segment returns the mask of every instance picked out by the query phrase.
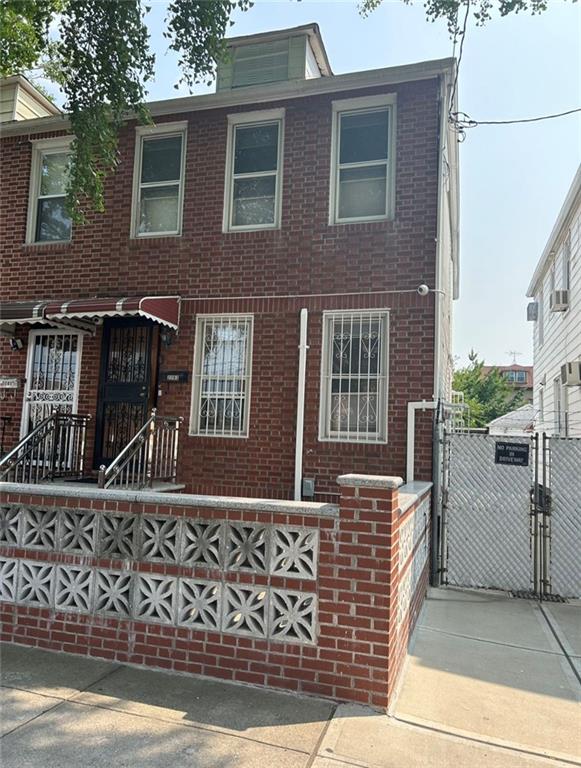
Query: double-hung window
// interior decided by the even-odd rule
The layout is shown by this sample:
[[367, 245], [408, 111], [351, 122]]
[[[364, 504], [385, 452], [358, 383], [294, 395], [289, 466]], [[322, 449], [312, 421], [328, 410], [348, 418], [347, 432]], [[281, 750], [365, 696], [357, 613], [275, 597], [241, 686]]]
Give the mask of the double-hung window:
[[191, 432], [196, 435], [231, 437], [244, 437], [248, 436], [251, 372], [253, 317], [248, 315], [217, 316], [213, 315], [197, 317], [194, 363], [194, 382], [192, 398]]
[[224, 231], [249, 230], [276, 228], [280, 226], [282, 177], [283, 109], [265, 112], [229, 115], [229, 126], [225, 190]]
[[68, 178], [71, 138], [33, 142], [33, 152], [29, 207], [27, 242], [34, 243], [68, 241], [71, 237], [71, 219], [66, 210], [66, 190]]
[[133, 205], [132, 236], [137, 237], [175, 235], [181, 234], [184, 182], [186, 139], [186, 122], [152, 127], [141, 127], [137, 128]]
[[562, 254], [562, 287], [565, 291], [570, 289], [571, 275], [571, 233], [570, 230], [567, 234], [563, 247]]
[[321, 440], [327, 440], [383, 443], [387, 441], [388, 336], [389, 324], [389, 315], [387, 310], [364, 310], [348, 312], [324, 312], [323, 317], [323, 329], [320, 422], [319, 436]]
[[373, 96], [333, 102], [333, 126], [330, 201], [330, 224], [387, 219], [393, 215], [394, 161], [394, 135], [395, 101], [393, 96]]

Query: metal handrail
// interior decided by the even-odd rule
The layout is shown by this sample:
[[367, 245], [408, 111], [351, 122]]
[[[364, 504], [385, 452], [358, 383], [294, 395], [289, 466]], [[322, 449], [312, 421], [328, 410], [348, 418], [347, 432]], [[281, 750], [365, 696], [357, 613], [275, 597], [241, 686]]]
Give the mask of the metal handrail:
[[[175, 481], [177, 474], [177, 458], [179, 431], [179, 425], [183, 422], [183, 417], [161, 417], [156, 415], [156, 409], [152, 409], [151, 415], [130, 441], [109, 465], [100, 465], [98, 484], [100, 488], [107, 488], [115, 484], [120, 486], [137, 488], [152, 487], [154, 480], [164, 480]], [[168, 426], [173, 433], [169, 439], [161, 433]]]
[[4, 479], [13, 472], [13, 480], [23, 482], [37, 482], [59, 476], [81, 476], [83, 471], [86, 442], [86, 430], [90, 415], [85, 416], [54, 411], [41, 422], [0, 460], [0, 481]]
[[[0, 481], [10, 469], [15, 462], [11, 461], [12, 457], [18, 455], [21, 448], [22, 448], [27, 444], [51, 422], [55, 421], [55, 414], [52, 414], [41, 422], [29, 433], [17, 443], [17, 445], [6, 454], [0, 461]], [[32, 451], [32, 446], [30, 446], [28, 452]]]

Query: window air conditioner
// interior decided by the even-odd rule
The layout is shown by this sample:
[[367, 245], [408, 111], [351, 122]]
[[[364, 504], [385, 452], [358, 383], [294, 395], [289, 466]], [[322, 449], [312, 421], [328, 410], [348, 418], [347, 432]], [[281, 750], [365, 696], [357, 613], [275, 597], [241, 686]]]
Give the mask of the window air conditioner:
[[556, 290], [551, 292], [550, 299], [550, 307], [552, 312], [560, 312], [565, 311], [568, 307], [569, 302], [568, 297], [568, 290]]
[[561, 366], [561, 381], [564, 386], [581, 386], [581, 360], [577, 361], [569, 362]]

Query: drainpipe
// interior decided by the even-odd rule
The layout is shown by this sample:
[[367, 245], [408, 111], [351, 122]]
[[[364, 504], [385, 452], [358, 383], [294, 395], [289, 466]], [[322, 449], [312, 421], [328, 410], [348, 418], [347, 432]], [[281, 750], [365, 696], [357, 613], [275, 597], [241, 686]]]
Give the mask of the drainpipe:
[[[434, 417], [433, 434], [433, 455], [432, 478], [433, 482], [431, 512], [431, 555], [430, 582], [432, 586], [439, 586], [440, 565], [439, 558], [439, 539], [443, 534], [439, 525], [441, 517], [441, 485], [439, 477], [440, 471], [439, 463], [440, 459], [440, 449], [438, 437], [438, 427]], [[415, 414], [418, 409], [424, 410], [429, 409], [437, 412], [439, 405], [437, 401], [408, 402], [407, 436], [406, 482], [411, 484], [414, 480], [415, 442]]]
[[300, 312], [299, 362], [298, 379], [297, 402], [296, 429], [295, 462], [294, 499], [299, 502], [302, 498], [303, 447], [304, 431], [304, 414], [305, 398], [306, 364], [308, 346], [307, 341], [308, 309], [302, 308]]

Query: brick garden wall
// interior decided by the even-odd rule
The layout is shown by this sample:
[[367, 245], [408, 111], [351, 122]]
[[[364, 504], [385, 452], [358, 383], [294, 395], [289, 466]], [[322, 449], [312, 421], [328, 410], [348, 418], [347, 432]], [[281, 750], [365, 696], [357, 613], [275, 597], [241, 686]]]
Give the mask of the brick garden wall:
[[394, 692], [409, 638], [427, 587], [430, 484], [422, 483], [400, 495], [398, 478], [347, 475], [339, 478], [340, 505], [100, 491], [71, 491], [65, 496], [62, 489], [4, 484], [0, 520], [1, 640], [88, 656], [318, 695], [385, 708]]
[[[198, 312], [255, 312], [250, 436], [246, 441], [182, 436], [180, 478], [189, 492], [290, 498], [293, 486], [299, 310], [304, 306], [310, 310], [305, 429], [304, 475], [316, 478], [317, 500], [337, 500], [336, 475], [350, 471], [401, 476], [405, 468], [405, 424], [407, 401], [433, 398], [434, 295], [422, 298], [411, 292], [422, 282], [434, 286], [437, 225], [439, 81], [429, 80], [246, 106], [238, 111], [286, 107], [281, 229], [270, 231], [223, 234], [222, 221], [227, 114], [237, 109], [214, 109], [160, 117], [158, 122], [188, 120], [183, 232], [180, 237], [133, 239], [129, 238], [135, 131], [132, 123], [121, 134], [119, 171], [106, 182], [106, 213], [88, 216], [88, 224], [75, 228], [70, 244], [25, 245], [31, 148], [28, 135], [1, 139], [0, 256], [3, 277], [0, 297], [11, 300], [166, 294], [185, 296], [177, 341], [162, 351], [161, 370], [192, 369], [195, 317]], [[319, 383], [322, 309], [387, 307], [391, 310], [388, 421], [389, 445], [322, 443], [318, 441]], [[332, 100], [384, 92], [397, 94], [395, 217], [390, 221], [328, 226]], [[95, 412], [100, 334], [84, 341], [79, 412]], [[191, 382], [162, 387], [159, 412], [189, 418]], [[416, 467], [418, 477], [431, 478], [431, 414], [418, 415]], [[25, 377], [26, 349], [12, 353], [6, 339], [0, 338], [1, 374]], [[13, 445], [19, 433], [22, 389], [14, 401], [7, 401], [4, 412], [13, 417], [4, 446]], [[347, 293], [361, 292], [361, 296], [233, 301], [227, 297]], [[209, 296], [218, 298], [210, 303], [188, 300]], [[17, 332], [26, 341], [27, 327]]]

